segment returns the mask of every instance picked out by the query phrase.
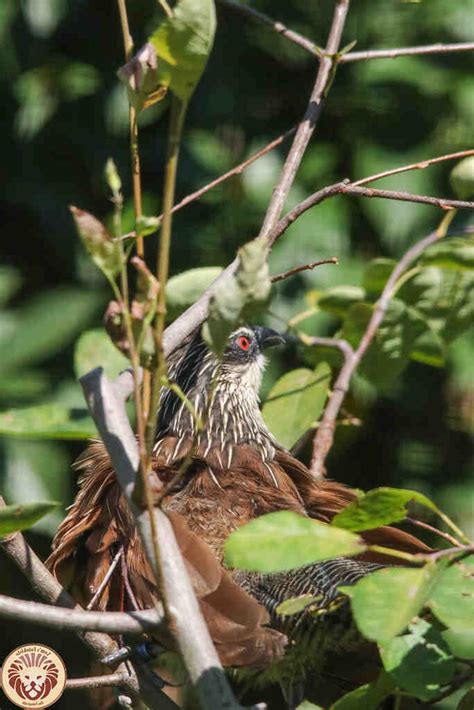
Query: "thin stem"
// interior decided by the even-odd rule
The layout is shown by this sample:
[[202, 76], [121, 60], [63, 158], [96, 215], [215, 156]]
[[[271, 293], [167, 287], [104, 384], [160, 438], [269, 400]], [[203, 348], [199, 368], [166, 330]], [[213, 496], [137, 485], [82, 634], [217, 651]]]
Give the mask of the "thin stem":
[[116, 686], [123, 685], [126, 680], [126, 676], [122, 673], [114, 673], [112, 674], [107, 674], [99, 676], [86, 677], [82, 678], [69, 678], [66, 682], [66, 689], [78, 689]]
[[167, 156], [166, 160], [163, 199], [163, 218], [161, 226], [157, 265], [157, 275], [160, 290], [158, 295], [157, 310], [153, 332], [155, 345], [157, 364], [152, 380], [151, 393], [151, 403], [146, 425], [145, 439], [147, 452], [150, 456], [153, 447], [156, 428], [156, 420], [161, 382], [166, 375], [166, 362], [162, 342], [166, 316], [166, 305], [165, 288], [168, 277], [172, 226], [172, 213], [175, 191], [177, 168], [180, 143], [186, 110], [186, 105], [173, 95], [171, 103]]
[[123, 554], [123, 546], [121, 546], [111, 563], [107, 572], [101, 582], [95, 593], [87, 605], [85, 610], [92, 610], [101, 596], [120, 560]]
[[431, 165], [442, 162], [452, 160], [462, 159], [469, 156], [474, 155], [474, 148], [444, 155], [395, 168], [351, 182], [351, 187], [359, 186], [387, 177], [409, 171], [420, 169], [424, 169]]
[[341, 194], [358, 195], [369, 198], [381, 198], [399, 201], [412, 202], [434, 206], [447, 210], [454, 209], [474, 209], [474, 202], [432, 197], [399, 191], [387, 190], [355, 186], [348, 184], [341, 189]]
[[393, 59], [403, 56], [432, 55], [461, 52], [474, 51], [474, 43], [453, 43], [449, 44], [437, 43], [430, 45], [388, 49], [366, 50], [349, 52], [340, 59], [340, 63], [347, 63], [356, 61], [388, 58]]
[[333, 257], [331, 258], [323, 259], [306, 264], [294, 267], [291, 269], [282, 273], [272, 276], [271, 279], [272, 283], [276, 283], [286, 279], [296, 274], [306, 270], [313, 270], [315, 267], [328, 264], [332, 264], [336, 265], [339, 263], [337, 257]]
[[457, 546], [461, 544], [461, 542], [450, 534], [440, 530], [429, 524], [423, 521], [418, 520], [407, 516], [406, 521], [416, 526], [424, 529], [443, 538], [447, 541], [452, 545]]

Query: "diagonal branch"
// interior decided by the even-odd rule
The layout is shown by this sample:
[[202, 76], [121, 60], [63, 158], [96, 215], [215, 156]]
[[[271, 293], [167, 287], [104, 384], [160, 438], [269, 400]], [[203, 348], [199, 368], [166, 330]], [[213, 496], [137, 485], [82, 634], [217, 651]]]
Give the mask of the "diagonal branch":
[[398, 279], [421, 254], [428, 247], [444, 236], [445, 231], [440, 227], [410, 248], [399, 261], [394, 268], [375, 306], [370, 320], [357, 348], [353, 351], [347, 350], [344, 363], [333, 386], [331, 395], [313, 441], [313, 451], [310, 469], [315, 478], [322, 478], [324, 462], [333, 442], [337, 415], [348, 391], [351, 379], [360, 362], [370, 345], [385, 315]]

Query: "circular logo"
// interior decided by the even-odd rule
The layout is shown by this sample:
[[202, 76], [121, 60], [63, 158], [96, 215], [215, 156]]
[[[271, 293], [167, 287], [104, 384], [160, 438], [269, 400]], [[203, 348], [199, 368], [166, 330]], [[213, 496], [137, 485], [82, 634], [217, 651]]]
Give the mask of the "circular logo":
[[65, 687], [67, 675], [64, 663], [59, 655], [52, 649], [47, 646], [36, 644], [19, 646], [8, 655], [3, 664], [1, 671], [1, 682], [3, 691], [11, 702], [21, 708], [47, 708], [54, 704], [62, 695]]

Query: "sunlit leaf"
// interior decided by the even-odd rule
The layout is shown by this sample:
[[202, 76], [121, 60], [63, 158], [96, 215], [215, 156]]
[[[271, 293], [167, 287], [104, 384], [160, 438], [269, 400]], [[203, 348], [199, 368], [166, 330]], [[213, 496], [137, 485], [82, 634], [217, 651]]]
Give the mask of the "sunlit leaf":
[[297, 597], [287, 599], [279, 604], [276, 608], [276, 613], [281, 616], [290, 616], [301, 613], [303, 611], [309, 606], [318, 601], [318, 598], [310, 594], [304, 594]]
[[87, 331], [81, 335], [75, 345], [74, 358], [74, 368], [77, 379], [94, 368], [101, 366], [109, 378], [113, 379], [130, 364], [127, 358], [122, 355], [113, 344], [102, 328]]
[[204, 267], [202, 268], [190, 269], [170, 278], [166, 285], [166, 298], [167, 314], [170, 320], [175, 319], [199, 298], [209, 285], [219, 276], [222, 271], [222, 267]]
[[241, 321], [247, 321], [255, 311], [267, 304], [270, 296], [271, 284], [267, 260], [268, 252], [268, 245], [265, 240], [258, 239], [247, 243], [239, 251], [239, 263], [236, 273], [227, 276], [216, 287], [210, 300], [207, 320], [203, 327], [203, 335], [207, 343], [216, 353], [221, 354], [225, 348], [229, 335]]
[[12, 436], [19, 436], [27, 438], [76, 439], [87, 439], [98, 435], [92, 420], [85, 409], [75, 409], [52, 403], [24, 408], [13, 409], [0, 413], [0, 434]]
[[474, 156], [469, 156], [460, 161], [452, 170], [449, 178], [454, 192], [459, 199], [466, 200], [474, 195]]
[[473, 626], [474, 591], [474, 554], [452, 563], [444, 570], [432, 590], [428, 604], [435, 615], [445, 625], [456, 630], [463, 630]]
[[356, 584], [349, 587], [342, 587], [341, 590], [351, 598], [352, 611], [358, 628], [365, 637], [383, 644], [389, 641], [403, 631], [424, 605], [439, 574], [438, 568], [432, 564], [428, 564], [418, 569], [406, 568], [389, 568], [378, 570], [360, 580]]
[[384, 699], [389, 695], [395, 686], [393, 679], [386, 673], [381, 671], [377, 680], [369, 684], [365, 684], [346, 694], [332, 705], [329, 710], [379, 710]]
[[345, 555], [357, 555], [366, 548], [361, 540], [354, 534], [302, 516], [290, 511], [280, 511], [261, 516], [241, 527], [230, 535], [225, 544], [225, 561], [230, 567], [267, 572], [273, 572], [296, 568], [320, 560]]
[[348, 505], [334, 517], [331, 524], [340, 527], [357, 532], [401, 521], [407, 516], [407, 504], [413, 501], [437, 512], [438, 508], [431, 500], [424, 495], [416, 491], [384, 487], [380, 487], [362, 495]]
[[474, 269], [474, 238], [451, 237], [443, 239], [433, 245], [425, 251], [420, 260], [422, 264], [457, 270], [470, 270]]
[[167, 17], [150, 37], [150, 41], [155, 48], [158, 60], [158, 82], [161, 86], [168, 87], [183, 101], [188, 101], [196, 86], [206, 65], [208, 57], [212, 47], [216, 24], [214, 0], [180, 0], [174, 8], [172, 17]]
[[36, 522], [59, 506], [60, 504], [56, 502], [36, 502], [14, 505], [8, 505], [4, 507], [0, 507], [0, 537], [7, 535], [11, 533], [27, 529], [33, 526]]
[[329, 366], [325, 363], [321, 363], [314, 371], [303, 368], [290, 371], [281, 377], [272, 388], [265, 402], [262, 412], [265, 421], [269, 428], [280, 443], [289, 448], [318, 420], [328, 395], [331, 373]]
[[365, 296], [365, 292], [362, 288], [354, 286], [336, 286], [329, 289], [320, 295], [318, 301], [318, 306], [332, 315], [337, 317], [344, 318], [352, 305], [364, 300]]
[[471, 628], [459, 629], [448, 629], [441, 632], [442, 637], [445, 640], [453, 655], [463, 659], [474, 660], [474, 624]]

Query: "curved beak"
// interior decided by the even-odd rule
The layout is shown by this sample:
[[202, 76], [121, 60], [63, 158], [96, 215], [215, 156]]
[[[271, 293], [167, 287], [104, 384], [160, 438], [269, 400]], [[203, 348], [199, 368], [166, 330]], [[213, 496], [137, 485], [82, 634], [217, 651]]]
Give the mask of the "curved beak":
[[272, 329], [265, 327], [260, 326], [256, 326], [254, 329], [256, 336], [258, 342], [261, 350], [271, 347], [284, 344], [286, 339], [280, 334]]

